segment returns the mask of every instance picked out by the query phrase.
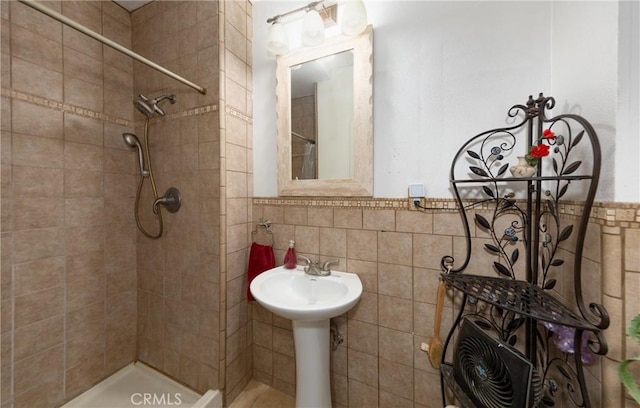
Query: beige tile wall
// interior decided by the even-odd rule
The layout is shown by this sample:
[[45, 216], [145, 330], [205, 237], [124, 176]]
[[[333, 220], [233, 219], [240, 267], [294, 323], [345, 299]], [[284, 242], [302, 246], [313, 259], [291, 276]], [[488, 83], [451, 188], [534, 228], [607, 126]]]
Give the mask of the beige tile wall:
[[[221, 328], [220, 311], [221, 278], [220, 233], [221, 168], [220, 151], [221, 139], [218, 97], [218, 74], [219, 58], [218, 27], [220, 11], [217, 2], [168, 1], [152, 3], [133, 12], [133, 50], [159, 63], [207, 89], [205, 96], [137, 62], [134, 66], [133, 82], [135, 91], [150, 97], [171, 94], [178, 96], [176, 104], [162, 103], [167, 116], [151, 118], [148, 134], [155, 178], [159, 195], [163, 195], [168, 187], [176, 186], [182, 194], [182, 207], [174, 214], [163, 211], [164, 236], [155, 241], [138, 234], [138, 298], [138, 358], [199, 391], [222, 388], [220, 362], [223, 358], [220, 339]], [[154, 198], [148, 180], [141, 198], [141, 219], [146, 229], [154, 235], [158, 230], [158, 221], [150, 210]], [[136, 133], [143, 141], [145, 116], [135, 111]]]
[[[1, 334], [2, 406], [56, 406], [133, 360], [135, 355], [136, 317], [136, 276], [135, 227], [132, 210], [135, 186], [133, 157], [122, 142], [121, 133], [131, 130], [132, 109], [129, 101], [125, 109], [110, 111], [111, 98], [130, 101], [132, 94], [132, 65], [106, 51], [100, 43], [78, 34], [52, 19], [18, 2], [2, 2], [2, 265], [2, 321]], [[80, 21], [100, 33], [111, 34], [115, 25], [125, 46], [131, 33], [129, 14], [111, 2], [54, 2], [47, 2], [48, 7]]]
[[[332, 396], [336, 406], [353, 407], [372, 406], [441, 407], [439, 373], [432, 368], [420, 346], [423, 341], [428, 343], [433, 334], [435, 303], [441, 256], [451, 254], [462, 260], [464, 245], [462, 224], [451, 199], [428, 202], [432, 210], [425, 213], [408, 211], [405, 200], [341, 200], [305, 198], [269, 199], [255, 198], [252, 219], [270, 219], [276, 238], [276, 259], [281, 264], [289, 240], [294, 239], [300, 254], [319, 260], [340, 258], [338, 269], [357, 273], [363, 282], [364, 290], [360, 303], [346, 315], [336, 319], [345, 340], [332, 355]], [[587, 235], [583, 262], [587, 281], [604, 283], [584, 285], [585, 299], [605, 303], [613, 321], [605, 334], [610, 346], [610, 353], [595, 365], [587, 367], [587, 378], [594, 406], [624, 406], [624, 395], [617, 377], [617, 366], [622, 356], [637, 355], [637, 346], [625, 338], [623, 329], [640, 310], [637, 300], [640, 263], [636, 254], [640, 243], [640, 204], [597, 203]], [[253, 377], [291, 395], [295, 394], [295, 359], [290, 321], [281, 318], [252, 303]], [[473, 273], [485, 273], [493, 259], [484, 255], [481, 247], [485, 240], [472, 228], [474, 258], [468, 269]], [[442, 337], [446, 334], [453, 320], [452, 304], [448, 299], [442, 325]], [[580, 204], [560, 208], [569, 219], [580, 212]], [[560, 282], [561, 295], [571, 297], [573, 290], [568, 282]], [[616, 217], [617, 212], [627, 218]]]
[[[337, 269], [358, 273], [363, 282], [364, 292], [359, 305], [337, 321], [345, 340], [332, 355], [332, 379], [333, 397], [337, 406], [414, 406], [438, 406], [439, 382], [436, 371], [431, 368], [424, 353], [417, 351], [421, 342], [427, 342], [432, 334], [436, 284], [439, 271], [439, 257], [431, 262], [425, 254], [431, 249], [437, 249], [439, 254], [453, 253], [452, 235], [433, 235], [434, 228], [446, 229], [450, 214], [436, 215], [389, 209], [366, 210], [355, 208], [300, 206], [254, 205], [254, 220], [261, 218], [272, 220], [276, 238], [276, 257], [280, 265], [289, 239], [294, 239], [299, 253], [318, 260], [341, 259]], [[295, 363], [290, 321], [280, 318], [253, 303], [254, 377], [292, 395], [295, 390]], [[423, 380], [432, 386], [429, 393], [422, 390]]]
[[246, 273], [252, 214], [251, 198], [253, 194], [252, 133], [252, 7], [250, 1], [221, 1], [220, 26], [224, 28], [220, 34], [220, 52], [221, 82], [220, 102], [221, 118], [220, 156], [221, 160], [221, 206], [220, 223], [223, 227], [220, 251], [224, 256], [221, 265], [221, 281], [225, 282], [221, 305], [226, 324], [220, 341], [224, 343], [221, 368], [225, 374], [224, 378], [226, 403], [230, 404], [252, 378], [252, 355], [249, 310], [246, 296], [247, 286]]
[[[240, 291], [246, 266], [251, 190], [251, 90], [250, 3], [186, 2], [156, 2], [130, 15], [112, 3], [50, 2], [54, 8], [207, 88], [204, 96], [85, 37], [18, 3], [2, 2], [2, 97], [2, 405], [28, 406], [33, 400], [53, 407], [137, 356], [198, 390], [229, 387], [240, 390], [250, 377], [251, 355], [247, 336], [248, 309]], [[136, 156], [122, 142], [121, 133], [133, 130], [143, 140], [144, 118], [131, 106], [134, 90], [152, 97], [175, 92], [179, 102], [163, 105], [168, 116], [152, 120], [149, 127], [151, 151], [159, 194], [171, 185], [181, 188], [184, 204], [178, 214], [164, 215], [165, 236], [153, 242], [136, 232], [133, 210], [137, 183]], [[152, 197], [147, 183], [142, 193], [141, 222], [153, 233], [158, 225], [148, 209]], [[51, 341], [33, 341], [45, 332]]]

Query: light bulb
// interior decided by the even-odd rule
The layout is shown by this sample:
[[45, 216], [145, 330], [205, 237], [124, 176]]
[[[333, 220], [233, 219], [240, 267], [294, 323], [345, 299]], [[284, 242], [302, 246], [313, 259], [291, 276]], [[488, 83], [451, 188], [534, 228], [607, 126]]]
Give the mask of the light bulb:
[[347, 2], [344, 8], [342, 20], [342, 30], [343, 34], [350, 36], [358, 35], [364, 31], [367, 26], [367, 16], [366, 9], [362, 0], [352, 0]]
[[268, 34], [267, 41], [267, 49], [275, 55], [281, 55], [287, 53], [289, 49], [288, 39], [284, 25], [282, 23], [276, 22], [271, 27]]
[[324, 24], [320, 15], [316, 10], [309, 10], [303, 19], [301, 36], [302, 38], [302, 44], [305, 46], [315, 46], [321, 44], [325, 38]]

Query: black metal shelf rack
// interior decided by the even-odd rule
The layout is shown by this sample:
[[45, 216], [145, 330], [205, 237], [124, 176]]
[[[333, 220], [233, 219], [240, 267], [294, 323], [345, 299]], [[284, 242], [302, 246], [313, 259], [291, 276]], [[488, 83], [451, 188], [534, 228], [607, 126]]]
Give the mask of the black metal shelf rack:
[[[507, 113], [514, 125], [485, 131], [468, 140], [458, 151], [451, 165], [450, 183], [458, 204], [465, 231], [466, 245], [465, 257], [459, 266], [452, 256], [442, 257], [442, 278], [446, 285], [462, 292], [462, 303], [445, 342], [441, 372], [442, 400], [446, 406], [446, 388], [452, 392], [458, 404], [464, 407], [475, 407], [454, 374], [455, 346], [452, 341], [463, 320], [473, 319], [500, 341], [522, 351], [540, 375], [542, 387], [539, 398], [529, 406], [553, 406], [559, 397], [581, 407], [591, 407], [583, 366], [587, 352], [602, 356], [608, 352], [603, 332], [609, 325], [608, 313], [602, 305], [595, 302], [586, 304], [582, 292], [582, 265], [584, 241], [600, 173], [601, 152], [596, 132], [588, 121], [577, 115], [565, 113], [551, 118], [548, 113], [555, 107], [555, 99], [541, 94], [537, 98], [529, 97], [525, 105], [514, 105]], [[497, 276], [483, 276], [464, 273], [470, 264], [472, 255], [471, 217], [480, 236], [491, 239], [484, 243], [484, 250], [496, 258], [491, 266]], [[549, 152], [538, 159], [535, 172], [531, 177], [509, 177], [507, 172], [516, 155], [524, 156], [541, 145]], [[582, 213], [576, 218], [563, 217], [559, 210], [562, 199], [568, 197], [584, 206]], [[571, 272], [573, 281], [572, 300], [555, 290], [559, 275]], [[574, 347], [570, 350], [554, 348], [553, 338], [566, 328], [570, 328]], [[589, 351], [581, 349], [583, 342], [587, 342]], [[446, 361], [452, 354], [454, 361]]]

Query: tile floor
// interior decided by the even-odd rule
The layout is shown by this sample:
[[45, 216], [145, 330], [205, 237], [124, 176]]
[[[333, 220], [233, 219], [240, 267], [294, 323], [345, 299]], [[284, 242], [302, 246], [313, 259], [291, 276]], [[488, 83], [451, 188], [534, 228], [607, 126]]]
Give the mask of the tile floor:
[[245, 388], [229, 407], [230, 408], [295, 408], [295, 398], [276, 390], [262, 383], [252, 380], [251, 380]]

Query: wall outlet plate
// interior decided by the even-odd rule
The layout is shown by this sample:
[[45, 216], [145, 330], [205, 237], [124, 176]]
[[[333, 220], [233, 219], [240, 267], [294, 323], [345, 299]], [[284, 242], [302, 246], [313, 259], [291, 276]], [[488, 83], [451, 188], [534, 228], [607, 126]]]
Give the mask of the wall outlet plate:
[[408, 206], [409, 211], [417, 211], [422, 210], [416, 204], [416, 203], [421, 206], [426, 206], [426, 198], [420, 198], [416, 197], [416, 198], [409, 197], [407, 200]]
[[426, 190], [424, 184], [409, 184], [408, 190], [408, 194], [410, 198], [422, 198], [426, 196]]

